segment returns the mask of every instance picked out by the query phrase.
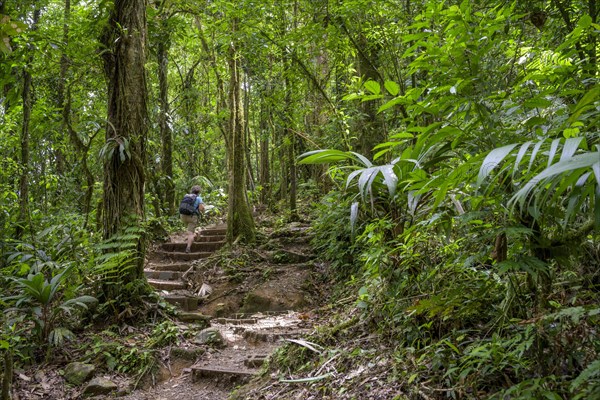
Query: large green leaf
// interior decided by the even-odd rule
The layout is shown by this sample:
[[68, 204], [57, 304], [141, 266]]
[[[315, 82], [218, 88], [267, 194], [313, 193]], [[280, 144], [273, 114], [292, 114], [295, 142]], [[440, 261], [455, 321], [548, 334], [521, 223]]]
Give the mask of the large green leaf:
[[368, 81], [364, 83], [364, 87], [370, 92], [375, 95], [380, 95], [381, 91], [381, 87], [379, 83], [375, 81], [371, 80]]
[[584, 168], [593, 168], [596, 164], [600, 163], [600, 151], [595, 151], [576, 155], [552, 165], [546, 168], [526, 183], [524, 187], [517, 192], [511, 199], [509, 204], [513, 204], [518, 203], [522, 208], [535, 187], [542, 185], [545, 181], [556, 177], [560, 177], [564, 174], [572, 173], [573, 171]]
[[395, 96], [397, 96], [398, 95], [400, 91], [400, 87], [396, 82], [390, 81], [385, 81], [384, 86], [390, 95]]
[[519, 170], [520, 164], [524, 157], [528, 149], [532, 142], [528, 141], [521, 146], [517, 154], [513, 169], [513, 180], [517, 171]]
[[298, 164], [323, 164], [334, 163], [342, 161], [351, 161], [359, 163], [367, 167], [372, 166], [372, 163], [367, 158], [360, 154], [355, 152], [348, 152], [330, 149], [322, 149], [304, 153], [298, 157], [299, 159]]
[[490, 175], [491, 171], [495, 169], [508, 155], [518, 144], [511, 144], [493, 150], [488, 154], [482, 163], [479, 172], [477, 181], [477, 185], [480, 186], [485, 179]]
[[564, 144], [562, 153], [561, 154], [560, 161], [563, 161], [568, 159], [572, 157], [579, 148], [581, 143], [582, 143], [583, 139], [582, 137], [577, 137], [575, 138], [570, 138], [566, 140]]
[[583, 112], [585, 110], [600, 98], [600, 85], [595, 85], [585, 94], [577, 104], [570, 117], [568, 121], [571, 124], [576, 121]]
[[326, 150], [317, 150], [308, 152], [303, 154], [299, 156], [300, 159], [299, 164], [311, 164], [332, 163], [341, 161], [345, 161], [351, 159], [351, 158], [347, 152], [336, 150], [324, 149]]

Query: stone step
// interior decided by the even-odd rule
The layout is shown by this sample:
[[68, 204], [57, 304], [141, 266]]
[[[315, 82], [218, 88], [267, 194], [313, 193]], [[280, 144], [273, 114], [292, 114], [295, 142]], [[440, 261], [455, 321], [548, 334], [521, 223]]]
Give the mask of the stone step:
[[198, 310], [198, 298], [194, 297], [181, 295], [171, 294], [162, 294], [162, 297], [169, 303], [176, 306], [180, 307], [182, 310], [190, 312]]
[[147, 269], [143, 271], [147, 279], [168, 280], [179, 280], [184, 272], [177, 271], [159, 270], [151, 270]]
[[240, 319], [234, 318], [218, 318], [214, 319], [215, 323], [223, 325], [250, 325], [255, 324], [259, 321], [258, 320], [257, 318], [238, 318]]
[[173, 263], [159, 264], [149, 263], [146, 268], [147, 270], [158, 271], [186, 272], [191, 267], [191, 263], [184, 262], [182, 263]]
[[192, 367], [192, 381], [196, 382], [204, 378], [213, 378], [223, 383], [238, 384], [247, 382], [258, 373], [256, 371], [248, 370], [220, 368], [208, 367]]
[[178, 261], [190, 261], [207, 258], [213, 254], [212, 252], [193, 252], [189, 253], [181, 252], [177, 252], [157, 251], [156, 254], [162, 257], [167, 258]]
[[274, 343], [282, 339], [295, 338], [307, 333], [307, 331], [297, 330], [282, 332], [283, 331], [276, 332], [265, 330], [253, 331], [255, 330], [247, 330], [243, 332], [243, 338], [249, 342], [257, 343], [258, 342], [263, 342]]
[[[219, 249], [226, 243], [222, 241], [209, 242], [197, 242], [193, 243], [191, 249], [193, 253], [202, 252], [213, 252]], [[161, 244], [161, 250], [168, 252], [185, 252], [187, 245], [186, 243], [165, 243]]]
[[202, 229], [200, 232], [200, 236], [215, 236], [213, 235], [225, 236], [227, 231], [227, 227], [214, 227], [216, 228], [212, 228]]
[[222, 241], [224, 242], [226, 238], [225, 235], [208, 235], [204, 236], [202, 234], [195, 236], [195, 242], [200, 242], [198, 243], [207, 242], [218, 242]]
[[244, 360], [244, 365], [249, 368], [260, 368], [265, 362], [269, 356], [269, 355], [264, 354], [256, 355], [257, 354], [249, 356]]
[[[185, 310], [189, 312], [178, 312], [177, 317], [180, 321], [185, 322], [193, 322], [204, 323], [209, 326], [210, 324], [211, 317], [202, 313], [198, 312], [194, 309], [195, 310]], [[196, 303], [197, 305], [197, 298]]]
[[181, 281], [174, 281], [155, 279], [148, 279], [148, 283], [153, 287], [158, 290], [175, 290], [186, 289], [186, 284]]

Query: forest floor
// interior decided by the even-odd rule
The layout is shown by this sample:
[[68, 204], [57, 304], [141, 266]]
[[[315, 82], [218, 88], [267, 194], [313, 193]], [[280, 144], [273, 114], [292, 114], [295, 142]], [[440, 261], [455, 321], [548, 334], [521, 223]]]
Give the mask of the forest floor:
[[[327, 300], [327, 289], [323, 283], [324, 267], [312, 254], [309, 243], [310, 236], [308, 223], [293, 223], [282, 227], [261, 229], [257, 245], [251, 248], [235, 247], [219, 251], [206, 259], [191, 261], [186, 277], [188, 291], [197, 292], [205, 283], [212, 289], [200, 302], [196, 313], [207, 317], [199, 322], [174, 321], [181, 333], [176, 344], [157, 350], [161, 365], [139, 382], [134, 382], [129, 375], [100, 368], [97, 374], [114, 383], [116, 388], [107, 395], [84, 396], [85, 385], [74, 387], [66, 383], [63, 377], [66, 364], [82, 356], [82, 348], [95, 345], [85, 341], [76, 345], [73, 351], [66, 350], [49, 363], [15, 371], [14, 399], [102, 399], [119, 397], [125, 400], [216, 400], [227, 399], [235, 388], [260, 372], [260, 367], [276, 349], [287, 341], [303, 343], [303, 336], [312, 332], [320, 314], [314, 311]], [[123, 335], [147, 339], [151, 328], [146, 323], [144, 327], [129, 326], [121, 327]], [[218, 332], [220, 339], [199, 343], [198, 338], [207, 325]], [[157, 251], [149, 251], [148, 263], [161, 263]], [[176, 243], [184, 241], [183, 233], [171, 235], [168, 241]], [[130, 339], [131, 348], [136, 346], [135, 339]]]

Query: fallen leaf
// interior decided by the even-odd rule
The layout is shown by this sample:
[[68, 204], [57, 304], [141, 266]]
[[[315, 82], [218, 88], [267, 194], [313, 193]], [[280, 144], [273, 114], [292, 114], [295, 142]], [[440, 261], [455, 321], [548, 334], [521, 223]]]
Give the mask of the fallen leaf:
[[19, 372], [18, 377], [21, 379], [28, 382], [31, 381], [31, 378], [21, 373], [20, 374]]

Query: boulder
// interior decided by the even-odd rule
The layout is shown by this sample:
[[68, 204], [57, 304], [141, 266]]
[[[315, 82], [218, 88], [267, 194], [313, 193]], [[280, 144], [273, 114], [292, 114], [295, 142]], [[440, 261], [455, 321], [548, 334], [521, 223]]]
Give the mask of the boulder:
[[94, 365], [78, 362], [74, 362], [67, 365], [64, 372], [64, 377], [65, 381], [75, 386], [78, 386], [89, 380], [93, 375], [95, 371], [95, 367]]
[[218, 329], [213, 327], [209, 327], [199, 332], [193, 340], [193, 343], [200, 345], [208, 345], [214, 347], [220, 348], [222, 347], [226, 347], [225, 339], [223, 337], [221, 333]]
[[108, 379], [103, 377], [98, 377], [91, 380], [83, 390], [83, 395], [86, 397], [101, 395], [106, 395], [117, 391], [118, 387], [115, 383]]

